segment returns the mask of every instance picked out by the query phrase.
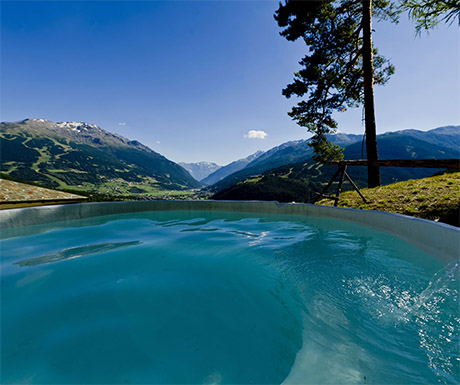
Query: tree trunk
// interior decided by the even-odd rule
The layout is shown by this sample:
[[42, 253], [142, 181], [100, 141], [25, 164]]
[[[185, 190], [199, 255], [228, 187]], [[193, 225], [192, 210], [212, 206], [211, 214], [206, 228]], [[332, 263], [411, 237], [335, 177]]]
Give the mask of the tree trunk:
[[[367, 158], [370, 161], [377, 161], [378, 157], [375, 116], [374, 106], [373, 69], [372, 29], [372, 0], [362, 0], [363, 10], [363, 45], [362, 49], [363, 59], [364, 85], [364, 97], [365, 119], [366, 144]], [[380, 186], [381, 183], [379, 167], [373, 166], [368, 166], [368, 188]]]

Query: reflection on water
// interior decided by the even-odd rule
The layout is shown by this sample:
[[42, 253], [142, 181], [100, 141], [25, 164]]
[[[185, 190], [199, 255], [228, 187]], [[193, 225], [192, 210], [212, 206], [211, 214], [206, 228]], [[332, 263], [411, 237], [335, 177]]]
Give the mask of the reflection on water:
[[138, 241], [130, 241], [132, 242], [105, 243], [81, 246], [63, 249], [57, 252], [51, 253], [36, 257], [25, 259], [14, 263], [20, 266], [33, 266], [52, 263], [64, 260], [76, 258], [89, 255], [91, 254], [100, 253], [116, 249], [138, 245], [143, 242]]

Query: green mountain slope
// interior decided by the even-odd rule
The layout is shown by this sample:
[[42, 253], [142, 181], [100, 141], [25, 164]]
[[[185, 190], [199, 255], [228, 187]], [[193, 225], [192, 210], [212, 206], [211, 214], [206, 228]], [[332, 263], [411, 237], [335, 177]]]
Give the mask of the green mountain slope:
[[[333, 175], [336, 169], [335, 167], [322, 165], [311, 161], [292, 164], [279, 167], [265, 172], [258, 176], [250, 178], [222, 190], [213, 195], [210, 199], [225, 200], [266, 200], [270, 201], [275, 200], [281, 202], [311, 202], [315, 196], [315, 192], [320, 192], [324, 184], [328, 182]], [[342, 189], [345, 191], [353, 188], [345, 181]], [[354, 181], [360, 185], [365, 185], [365, 180], [359, 179]]]
[[[261, 168], [256, 166], [248, 167], [230, 176], [213, 186], [218, 190], [212, 198], [216, 199], [237, 200], [275, 200], [283, 202], [295, 201], [300, 202], [311, 202], [316, 195], [330, 179], [335, 171], [336, 167], [317, 165], [311, 158], [306, 161], [287, 165], [260, 172]], [[449, 126], [425, 132], [413, 130], [409, 130], [385, 134], [378, 137], [380, 159], [438, 159], [459, 158], [460, 144], [458, 140], [460, 136], [460, 127]], [[395, 182], [428, 177], [440, 170], [433, 169], [381, 167], [382, 185], [387, 185]], [[347, 171], [359, 188], [367, 187], [367, 167], [349, 167]], [[345, 159], [361, 159], [363, 154], [362, 142], [358, 141], [346, 146], [344, 151]], [[351, 185], [345, 180], [342, 191], [352, 190]], [[297, 148], [289, 152], [289, 146], [283, 147], [283, 152], [291, 153], [300, 148], [296, 142]], [[274, 153], [276, 159], [280, 159], [280, 154]], [[267, 163], [270, 157], [263, 162]], [[331, 191], [335, 191], [333, 186]]]
[[0, 151], [1, 171], [17, 179], [40, 183], [53, 188], [69, 188], [80, 190], [119, 193], [146, 193], [158, 190], [181, 190], [200, 187], [202, 185], [191, 177], [183, 168], [147, 147], [136, 141], [131, 141], [123, 137], [106, 131], [95, 125], [79, 122], [52, 122], [42, 119], [27, 119], [23, 121], [11, 123], [0, 123]]
[[[248, 164], [242, 169], [227, 176], [210, 187], [211, 191], [216, 192], [225, 189], [254, 176], [261, 174], [269, 170], [286, 165], [308, 161], [310, 161], [313, 154], [312, 148], [308, 144], [310, 140], [299, 140], [284, 143], [267, 151], [259, 156]], [[358, 135], [338, 134], [333, 137], [334, 142], [342, 146], [345, 146], [350, 143], [360, 140], [362, 136]]]
[[[379, 159], [438, 159], [459, 158], [460, 146], [460, 126], [447, 126], [428, 131], [406, 130], [378, 135]], [[210, 191], [217, 192], [222, 191], [248, 179], [251, 179], [268, 171], [287, 164], [303, 162], [312, 162], [312, 150], [307, 140], [302, 141], [289, 142], [268, 151], [239, 171], [228, 176], [210, 187]], [[414, 178], [423, 178], [434, 174], [439, 170], [427, 169], [401, 168], [381, 168], [382, 184], [387, 184]], [[345, 147], [344, 155], [346, 159], [361, 159], [366, 157], [365, 147], [362, 146], [362, 137], [357, 135], [338, 134], [330, 137], [332, 141]], [[360, 181], [363, 187], [367, 185], [367, 170], [363, 167], [350, 167], [349, 172], [353, 178]]]
[[257, 152], [245, 158], [240, 159], [222, 167], [212, 173], [205, 178], [200, 180], [203, 184], [208, 185], [212, 185], [218, 182], [223, 179], [229, 175], [234, 173], [246, 167], [250, 163], [258, 157], [264, 153], [261, 151], [257, 151]]

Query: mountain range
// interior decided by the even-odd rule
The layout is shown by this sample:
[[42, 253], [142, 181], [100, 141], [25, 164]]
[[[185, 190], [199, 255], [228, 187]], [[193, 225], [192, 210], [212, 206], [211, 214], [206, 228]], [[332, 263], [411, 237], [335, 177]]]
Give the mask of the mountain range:
[[181, 166], [187, 171], [188, 171], [193, 178], [199, 181], [201, 181], [207, 177], [211, 174], [222, 168], [222, 166], [216, 164], [216, 163], [204, 161], [194, 163], [185, 163], [183, 162], [177, 163]]
[[[297, 141], [287, 143], [266, 153], [244, 169], [225, 178], [210, 188], [215, 192], [213, 199], [244, 200], [268, 200], [310, 202], [315, 196], [329, 180], [335, 171], [336, 167], [316, 164], [311, 157], [311, 150], [306, 147], [309, 141]], [[460, 159], [460, 126], [447, 126], [428, 131], [408, 130], [387, 133], [378, 136], [378, 142], [380, 159]], [[423, 178], [432, 175], [440, 170], [434, 169], [381, 167], [381, 176], [383, 185], [405, 180]], [[345, 159], [361, 159], [366, 157], [365, 148], [362, 142], [362, 137], [352, 136], [347, 139], [347, 134], [341, 134], [337, 139], [332, 135], [331, 140], [338, 144], [345, 145], [344, 155]], [[359, 187], [367, 187], [367, 167], [349, 167], [348, 172]], [[270, 164], [278, 164], [284, 157], [301, 160], [296, 163], [291, 163], [277, 167], [268, 168]], [[353, 188], [345, 181], [343, 188], [345, 190]]]
[[[259, 153], [256, 157], [246, 164], [245, 167], [228, 175], [224, 178], [222, 178], [211, 185], [210, 190], [216, 192], [224, 189], [253, 176], [258, 175], [268, 170], [278, 167], [286, 165], [305, 161], [309, 159], [313, 156], [313, 150], [309, 144], [309, 139], [286, 142], [263, 153]], [[351, 143], [362, 140], [362, 135], [344, 134], [338, 134], [329, 138], [335, 143], [344, 146]]]
[[108, 132], [95, 125], [82, 122], [53, 122], [43, 119], [26, 119], [22, 121], [9, 123], [5, 122], [0, 123], [0, 150], [1, 172], [11, 177], [55, 188], [69, 188], [86, 191], [114, 194], [131, 194], [152, 193], [159, 190], [185, 190], [203, 186], [180, 166], [135, 140], [131, 141], [119, 135]]
[[[313, 155], [313, 151], [308, 144], [310, 140], [299, 140], [284, 143], [267, 151], [258, 151], [245, 158], [240, 159], [220, 168], [205, 178], [199, 181], [208, 186], [216, 185], [210, 190], [218, 190], [229, 186], [236, 183], [244, 177], [254, 175], [281, 165], [298, 162], [309, 158]], [[335, 137], [336, 142], [342, 146], [362, 139], [362, 135], [344, 134], [337, 134]], [[225, 179], [221, 184], [219, 182]]]
[[[208, 192], [227, 194], [225, 199], [238, 199], [238, 195], [246, 197], [249, 190], [258, 192], [253, 198], [281, 196], [278, 200], [293, 197], [282, 197], [286, 191], [302, 189], [304, 196], [306, 187], [312, 191], [326, 183], [334, 171], [333, 167], [319, 165], [312, 161], [313, 153], [308, 140], [291, 141], [264, 152], [260, 151], [222, 167], [210, 162], [176, 164], [141, 143], [104, 130], [96, 125], [82, 122], [53, 122], [43, 119], [26, 119], [18, 122], [0, 122], [0, 150], [1, 172], [16, 179], [39, 183], [50, 187], [104, 193], [111, 195], [153, 194], [161, 190], [183, 190], [198, 189], [206, 184]], [[378, 136], [379, 159], [401, 159], [460, 158], [460, 126], [447, 126], [428, 131], [408, 130], [386, 133]], [[340, 133], [329, 137], [332, 141], [344, 147], [345, 159], [363, 159], [366, 155], [362, 136]], [[382, 184], [432, 175], [437, 170], [427, 169], [381, 168]], [[349, 172], [360, 187], [366, 186], [367, 170], [363, 167], [350, 167]], [[271, 190], [279, 192], [270, 195]]]
[[[380, 159], [443, 159], [460, 157], [460, 126], [447, 126], [428, 131], [406, 130], [391, 132], [379, 135], [377, 139]], [[243, 169], [230, 175], [211, 186], [210, 190], [214, 192], [221, 191], [246, 180], [278, 167], [304, 162], [312, 162], [313, 151], [309, 145], [309, 140], [299, 140], [285, 143], [266, 152], [250, 163]], [[366, 154], [361, 135], [352, 135], [340, 133], [336, 135], [331, 135], [330, 140], [339, 145], [344, 147], [344, 159], [364, 159]], [[382, 183], [387, 184], [412, 178], [422, 178], [433, 174], [437, 170], [424, 169], [390, 168], [381, 168]], [[367, 170], [362, 167], [353, 167], [350, 173], [354, 173], [356, 177], [363, 180], [367, 179]]]
[[257, 151], [257, 152], [245, 158], [240, 159], [233, 162], [227, 165], [222, 167], [202, 180], [200, 181], [204, 184], [209, 186], [214, 184], [228, 176], [238, 171], [243, 169], [252, 162], [264, 153], [263, 151]]

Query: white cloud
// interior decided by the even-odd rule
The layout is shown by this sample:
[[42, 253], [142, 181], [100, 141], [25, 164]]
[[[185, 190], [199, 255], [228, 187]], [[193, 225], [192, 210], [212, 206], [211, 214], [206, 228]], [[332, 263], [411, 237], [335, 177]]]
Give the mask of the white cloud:
[[156, 144], [160, 144], [161, 142], [157, 140], [155, 142]]
[[118, 125], [120, 126], [124, 126], [127, 124], [124, 122], [119, 122]]
[[268, 134], [265, 132], [261, 130], [257, 131], [258, 130], [250, 130], [246, 135], [245, 133], [244, 138], [251, 139], [264, 139]]

